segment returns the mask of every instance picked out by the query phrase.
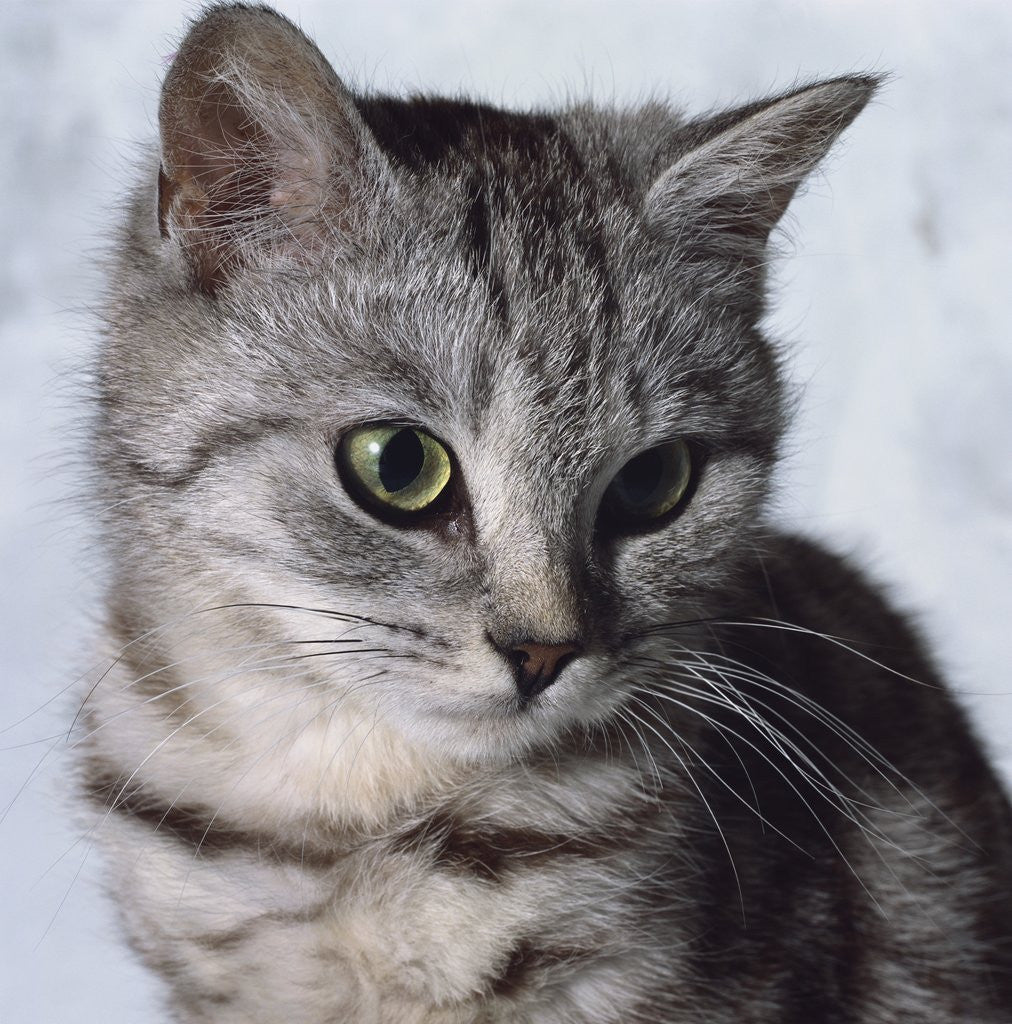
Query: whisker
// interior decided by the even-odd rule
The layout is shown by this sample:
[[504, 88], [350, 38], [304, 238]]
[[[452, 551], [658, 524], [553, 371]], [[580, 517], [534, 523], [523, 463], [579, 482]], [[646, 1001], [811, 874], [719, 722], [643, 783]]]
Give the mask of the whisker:
[[[803, 713], [810, 715], [857, 754], [881, 780], [913, 810], [915, 806], [912, 797], [899, 786], [901, 782], [919, 800], [934, 811], [970, 844], [979, 850], [979, 845], [911, 779], [844, 720], [804, 693], [747, 664], [722, 653], [695, 650], [669, 636], [665, 638], [676, 645], [681, 652], [692, 657], [699, 670], [717, 673], [740, 699], [748, 699], [729, 681], [733, 678], [786, 701]], [[872, 801], [867, 791], [849, 778], [840, 766], [832, 761], [811, 738], [795, 723], [765, 702], [752, 697], [787, 725], [846, 779], [857, 790]], [[884, 808], [879, 801], [867, 805], [890, 814], [899, 814], [903, 812]], [[717, 666], [714, 661], [726, 663]]]
[[[626, 708], [632, 717], [656, 735], [661, 742], [676, 759], [684, 771], [686, 776], [696, 791], [714, 823], [721, 840], [726, 850], [739, 894], [743, 919], [745, 919], [745, 907], [743, 890], [738, 872], [729, 843], [712, 807], [694, 776], [685, 761], [661, 733], [651, 725], [633, 712], [631, 708]], [[682, 745], [686, 747], [685, 741], [672, 729], [672, 736]], [[646, 710], [649, 706], [638, 701]]]
[[[812, 808], [810, 804], [805, 798], [789, 780], [784, 773], [780, 773], [792, 790], [796, 793], [803, 804], [807, 807], [817, 823], [848, 869], [862, 887], [873, 903], [882, 911], [881, 906], [876, 898], [867, 886], [843, 851], [834, 837]], [[696, 757], [705, 768], [733, 794], [737, 796], [745, 806], [749, 806], [746, 801], [715, 772], [709, 764], [696, 753]], [[717, 827], [720, 832], [721, 838], [723, 843], [728, 850], [730, 857], [730, 849], [728, 845], [727, 840], [717, 822], [713, 812], [708, 803], [707, 808]], [[658, 720], [672, 728], [668, 722], [648, 705], [644, 703], [640, 700], [641, 705], [647, 710], [651, 711]], [[770, 823], [770, 827], [774, 829], [789, 842], [796, 846], [798, 845], [793, 842], [778, 829]], [[704, 802], [705, 798], [700, 787], [692, 780]], [[741, 893], [740, 880], [735, 869], [735, 877], [738, 882], [739, 892]], [[663, 738], [657, 730], [653, 730], [663, 741]], [[772, 762], [769, 762], [774, 770], [778, 770]], [[742, 895], [742, 907], [744, 915], [744, 904]], [[672, 729], [672, 734], [677, 737], [677, 733]], [[680, 758], [678, 758], [680, 762], [684, 765], [684, 761]], [[679, 742], [684, 742], [679, 736]], [[748, 743], [747, 739], [742, 741]], [[732, 857], [732, 867], [734, 866]]]

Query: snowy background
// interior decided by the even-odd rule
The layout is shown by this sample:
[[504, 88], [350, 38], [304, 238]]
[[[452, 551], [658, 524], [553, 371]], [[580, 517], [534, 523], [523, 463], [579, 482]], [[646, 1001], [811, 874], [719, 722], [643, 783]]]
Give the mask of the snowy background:
[[[856, 556], [919, 618], [992, 750], [1012, 769], [1012, 699], [1006, 679], [1012, 622], [1012, 320], [1009, 285], [1012, 226], [1012, 5], [1000, 2], [739, 2], [491, 3], [326, 2], [278, 4], [316, 37], [343, 76], [382, 89], [435, 89], [519, 104], [550, 103], [571, 94], [623, 100], [664, 92], [696, 110], [751, 97], [806, 77], [869, 68], [896, 73], [881, 99], [861, 116], [819, 180], [794, 207], [793, 243], [780, 267], [776, 329], [795, 346], [794, 373], [805, 394], [790, 466], [783, 475], [783, 516]], [[193, 3], [0, 0], [0, 620], [3, 638], [0, 720], [0, 811], [14, 801], [0, 827], [0, 1020], [5, 1024], [147, 1024], [161, 1019], [153, 986], [120, 947], [96, 885], [95, 865], [60, 808], [66, 784], [54, 754], [35, 768], [71, 714], [61, 691], [87, 665], [87, 620], [95, 598], [94, 568], [82, 554], [84, 530], [74, 514], [74, 477], [64, 468], [77, 436], [69, 370], [90, 345], [86, 316], [98, 276], [90, 264], [116, 213], [136, 143], [153, 137], [159, 79]]]

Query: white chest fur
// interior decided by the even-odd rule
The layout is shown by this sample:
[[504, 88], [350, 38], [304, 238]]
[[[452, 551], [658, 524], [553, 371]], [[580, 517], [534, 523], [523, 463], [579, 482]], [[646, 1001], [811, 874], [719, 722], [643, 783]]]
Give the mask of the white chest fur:
[[257, 1024], [292, 1018], [304, 1024], [345, 1021], [380, 1024], [569, 1019], [578, 1007], [586, 1021], [610, 1020], [663, 951], [644, 951], [628, 894], [628, 864], [620, 851], [593, 850], [592, 842], [511, 831], [468, 833], [439, 818], [383, 843], [369, 843], [328, 865], [309, 852], [304, 862], [276, 851], [213, 850], [195, 857], [173, 836], [155, 837], [138, 822], [128, 820], [106, 823], [116, 830], [112, 850], [128, 930], [140, 954], [170, 980], [183, 1020]]

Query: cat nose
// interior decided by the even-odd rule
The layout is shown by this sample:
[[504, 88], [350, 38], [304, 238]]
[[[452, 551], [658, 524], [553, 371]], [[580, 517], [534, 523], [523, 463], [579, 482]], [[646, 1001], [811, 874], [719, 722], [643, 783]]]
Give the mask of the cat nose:
[[517, 644], [503, 654], [513, 667], [518, 691], [522, 703], [527, 703], [551, 685], [557, 678], [563, 667], [579, 653], [580, 647], [574, 643], [546, 644], [528, 642]]

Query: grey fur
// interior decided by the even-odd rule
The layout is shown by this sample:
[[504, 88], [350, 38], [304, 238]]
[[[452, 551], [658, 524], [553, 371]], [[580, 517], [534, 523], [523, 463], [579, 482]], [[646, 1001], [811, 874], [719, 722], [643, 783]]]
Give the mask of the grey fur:
[[[776, 353], [759, 332], [768, 237], [794, 192], [871, 95], [874, 80], [848, 76], [694, 121], [663, 106], [515, 114], [455, 101], [353, 96], [295, 27], [265, 8], [212, 7], [184, 40], [163, 92], [161, 149], [144, 169], [112, 271], [97, 376], [97, 488], [112, 573], [104, 642], [111, 665], [84, 701], [81, 773], [130, 943], [166, 980], [174, 1018], [187, 1022], [758, 1022], [1009, 1021], [1010, 827], [1006, 801], [910, 630], [851, 569], [812, 546], [779, 535], [762, 509], [786, 414]], [[451, 448], [463, 496], [453, 516], [410, 529], [380, 521], [345, 492], [333, 461], [339, 437], [368, 422], [418, 423]], [[680, 436], [692, 440], [698, 468], [689, 501], [655, 529], [605, 536], [597, 515], [608, 482], [638, 453]], [[527, 640], [579, 643], [581, 653], [529, 707], [519, 705], [503, 650]]]

